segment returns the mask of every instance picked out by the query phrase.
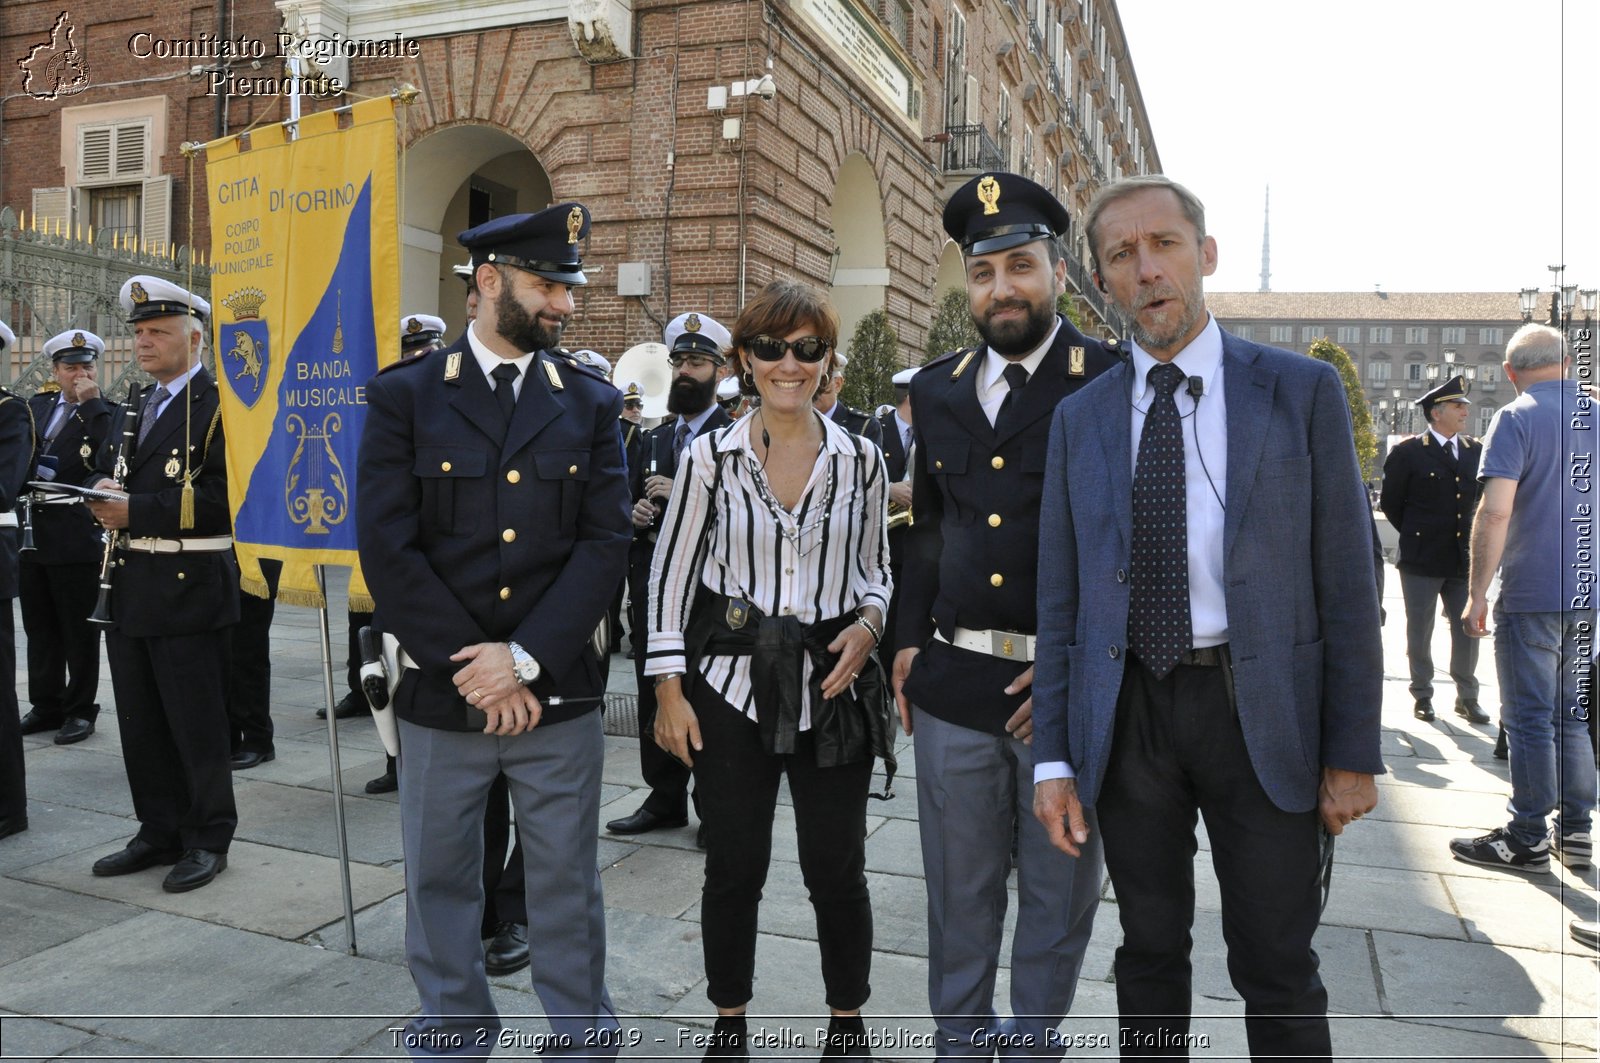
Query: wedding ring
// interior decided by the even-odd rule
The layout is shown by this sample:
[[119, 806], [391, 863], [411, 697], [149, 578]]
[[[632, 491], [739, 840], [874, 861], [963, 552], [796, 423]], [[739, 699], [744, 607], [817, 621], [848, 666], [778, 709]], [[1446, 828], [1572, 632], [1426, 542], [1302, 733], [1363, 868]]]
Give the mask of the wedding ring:
[[476, 688], [470, 692], [469, 699], [475, 698], [481, 701], [481, 696]]

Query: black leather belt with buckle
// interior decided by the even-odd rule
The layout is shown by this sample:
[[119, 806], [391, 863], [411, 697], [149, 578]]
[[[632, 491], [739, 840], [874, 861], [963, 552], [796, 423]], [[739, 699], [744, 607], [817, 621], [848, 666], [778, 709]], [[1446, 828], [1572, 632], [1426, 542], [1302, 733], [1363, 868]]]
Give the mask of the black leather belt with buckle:
[[1216, 646], [1192, 649], [1181, 655], [1177, 663], [1197, 667], [1218, 667], [1231, 660], [1228, 644], [1224, 643]]

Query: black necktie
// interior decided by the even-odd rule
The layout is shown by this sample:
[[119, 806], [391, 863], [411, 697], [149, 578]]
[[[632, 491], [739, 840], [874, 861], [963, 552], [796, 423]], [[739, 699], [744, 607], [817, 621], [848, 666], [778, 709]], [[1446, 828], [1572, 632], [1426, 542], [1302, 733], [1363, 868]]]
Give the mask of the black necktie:
[[495, 379], [495, 397], [508, 427], [512, 418], [516, 401], [516, 394], [514, 385], [520, 374], [518, 367], [510, 363], [502, 363], [493, 370], [491, 374]]
[[1001, 426], [1007, 412], [1012, 406], [1020, 391], [1027, 383], [1029, 379], [1029, 374], [1026, 368], [1019, 363], [1010, 363], [1004, 369], [1002, 374], [1007, 384], [1009, 389], [1003, 399], [996, 416], [995, 425], [997, 429]]
[[1149, 382], [1156, 393], [1143, 424], [1133, 485], [1133, 511], [1129, 635], [1130, 648], [1157, 678], [1165, 677], [1192, 646], [1187, 555], [1185, 468], [1181, 423], [1173, 394], [1186, 375], [1174, 364], [1159, 364], [1150, 370]]

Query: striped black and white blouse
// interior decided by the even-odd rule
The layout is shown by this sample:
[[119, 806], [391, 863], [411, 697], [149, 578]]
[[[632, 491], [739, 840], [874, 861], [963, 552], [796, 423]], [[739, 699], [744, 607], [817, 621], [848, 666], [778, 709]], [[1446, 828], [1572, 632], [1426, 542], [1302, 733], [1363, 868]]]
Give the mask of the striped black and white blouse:
[[[684, 630], [698, 586], [748, 602], [767, 616], [792, 615], [806, 625], [872, 605], [886, 613], [892, 585], [888, 559], [886, 470], [878, 447], [822, 417], [825, 438], [796, 510], [785, 511], [770, 492], [750, 443], [751, 415], [722, 430], [695, 438], [676, 477], [652, 561], [649, 590], [647, 676], [685, 671]], [[709, 656], [698, 663], [700, 674], [736, 709], [755, 720], [749, 657]], [[716, 498], [710, 497], [718, 454], [722, 470]], [[810, 705], [803, 706], [799, 729], [810, 729]], [[802, 680], [808, 689], [813, 665], [807, 657]], [[709, 539], [703, 534], [708, 520], [712, 525]]]

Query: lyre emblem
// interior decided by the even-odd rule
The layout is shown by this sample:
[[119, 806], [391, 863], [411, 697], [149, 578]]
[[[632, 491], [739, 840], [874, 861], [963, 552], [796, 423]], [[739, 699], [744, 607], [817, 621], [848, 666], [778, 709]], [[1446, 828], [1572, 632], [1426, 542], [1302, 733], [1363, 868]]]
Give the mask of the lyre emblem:
[[1001, 647], [1002, 654], [1007, 657], [1014, 656], [1014, 642], [1010, 637], [1003, 639]]
[[583, 207], [575, 205], [570, 210], [567, 219], [568, 244], [578, 244], [579, 234], [584, 222]]
[[285, 502], [290, 521], [304, 526], [306, 535], [330, 535], [329, 525], [341, 524], [349, 514], [349, 497], [348, 482], [331, 441], [343, 425], [339, 413], [329, 412], [318, 429], [309, 427], [299, 414], [291, 414], [285, 419], [284, 428], [289, 435], [299, 437], [296, 449], [289, 463], [285, 484]]

